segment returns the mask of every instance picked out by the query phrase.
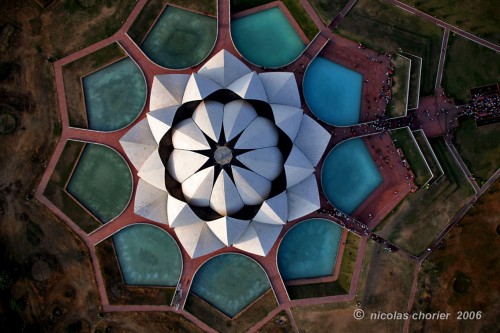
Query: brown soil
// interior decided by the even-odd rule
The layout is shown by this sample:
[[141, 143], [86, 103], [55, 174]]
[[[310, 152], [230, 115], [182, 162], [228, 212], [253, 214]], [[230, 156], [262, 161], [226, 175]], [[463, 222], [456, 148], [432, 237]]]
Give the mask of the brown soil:
[[93, 332], [97, 333], [114, 332], [126, 333], [147, 332], [157, 332], [194, 333], [203, 332], [203, 331], [184, 318], [176, 314], [170, 313], [160, 313], [152, 312], [148, 313], [128, 312], [120, 312], [116, 313], [106, 313], [96, 324]]
[[[498, 250], [500, 246], [500, 239], [496, 232], [500, 208], [498, 204], [500, 195], [500, 182], [497, 181], [443, 240], [441, 245], [423, 264], [418, 283], [418, 290], [415, 301], [414, 311], [434, 312], [438, 311], [451, 313], [450, 320], [430, 320], [423, 322], [411, 322], [410, 331], [424, 330], [430, 332], [497, 332], [500, 322], [498, 315], [500, 311], [500, 281], [498, 277], [500, 273], [500, 254]], [[457, 320], [457, 311], [481, 311], [481, 319], [467, 320]], [[462, 289], [457, 286], [457, 277], [471, 283]]]
[[291, 325], [290, 320], [286, 312], [285, 311], [281, 311], [273, 318], [261, 328], [258, 332], [263, 333], [289, 333], [294, 332], [294, 331]]

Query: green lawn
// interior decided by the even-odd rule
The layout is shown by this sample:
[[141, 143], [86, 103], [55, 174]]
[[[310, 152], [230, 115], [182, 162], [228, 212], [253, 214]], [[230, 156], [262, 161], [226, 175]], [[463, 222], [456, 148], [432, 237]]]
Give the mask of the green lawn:
[[422, 189], [413, 194], [409, 194], [375, 229], [382, 237], [416, 255], [420, 254], [432, 241], [474, 193], [472, 187], [454, 159], [442, 137], [438, 137], [430, 140], [433, 149], [444, 171], [444, 176], [431, 184], [428, 189]]
[[299, 299], [320, 297], [347, 294], [349, 291], [350, 285], [352, 278], [353, 271], [357, 256], [360, 238], [353, 233], [349, 233], [346, 240], [346, 243], [342, 258], [338, 279], [335, 281], [310, 284], [295, 285], [287, 286], [287, 291], [291, 299]]
[[60, 1], [55, 1], [48, 7], [44, 11], [42, 15], [47, 17], [42, 19], [43, 25], [42, 33], [47, 35], [47, 39], [52, 43], [54, 50], [51, 56], [57, 59], [74, 52], [80, 49], [91, 45], [101, 40], [114, 34], [122, 25], [136, 4], [136, 1], [130, 0], [117, 0], [95, 1], [95, 4], [86, 8], [79, 5], [78, 1], [74, 0], [62, 0]]
[[309, 0], [310, 3], [316, 12], [323, 22], [327, 27], [348, 2], [348, 0]]
[[205, 301], [191, 292], [188, 296], [184, 309], [192, 314], [219, 332], [244, 332], [261, 320], [278, 305], [274, 294], [272, 290], [269, 290], [235, 318], [231, 319], [224, 315], [215, 308]]
[[412, 132], [419, 147], [424, 156], [431, 171], [433, 175], [432, 181], [434, 181], [438, 178], [443, 175], [443, 171], [440, 165], [438, 160], [422, 130], [419, 130]]
[[427, 164], [424, 156], [420, 152], [418, 145], [414, 139], [413, 134], [407, 127], [394, 130], [389, 132], [395, 144], [395, 146], [402, 149], [405, 159], [408, 161], [409, 165], [415, 176], [415, 184], [420, 187], [426, 183], [432, 178], [432, 174], [430, 169]]
[[116, 42], [101, 49], [82, 58], [76, 60], [62, 67], [63, 76], [69, 122], [69, 126], [80, 128], [88, 128], [87, 117], [85, 110], [83, 91], [81, 77], [99, 69], [126, 56], [126, 54], [123, 50]]
[[412, 54], [404, 52], [404, 56], [411, 60], [410, 77], [409, 89], [408, 100], [408, 109], [416, 109], [419, 104], [419, 99], [421, 82], [422, 62], [421, 58]]
[[412, 64], [411, 60], [401, 55], [395, 55], [391, 60], [392, 63], [395, 69], [394, 72], [392, 87], [392, 98], [391, 102], [387, 105], [387, 113], [390, 118], [395, 117], [400, 117], [406, 115], [408, 99], [408, 94], [410, 74], [410, 68]]
[[498, 53], [462, 37], [451, 34], [450, 36], [444, 69], [442, 85], [446, 92], [457, 100], [458, 105], [470, 100], [469, 88], [500, 82], [500, 53]]
[[425, 20], [388, 4], [381, 0], [359, 0], [342, 21], [337, 32], [353, 40], [361, 42], [371, 48], [380, 51], [398, 52], [400, 49], [423, 58], [423, 64], [421, 90], [421, 95], [429, 95], [433, 94], [440, 52], [443, 29]]
[[85, 145], [84, 143], [76, 141], [68, 141], [65, 146], [52, 175], [44, 192], [44, 194], [50, 201], [70, 218], [83, 230], [88, 234], [102, 225], [85, 210], [65, 191], [66, 184], [77, 161]]
[[[283, 2], [286, 6], [302, 30], [309, 40], [312, 40], [319, 31], [314, 23], [300, 3], [299, 0], [283, 0]], [[231, 13], [234, 14], [239, 12], [245, 10], [265, 4], [275, 1], [273, 0], [231, 0]]]
[[473, 118], [460, 118], [460, 124], [456, 131], [454, 139], [454, 143], [471, 173], [480, 181], [486, 181], [500, 166], [500, 123], [479, 127], [477, 127]]
[[419, 9], [444, 21], [500, 45], [500, 31], [498, 23], [499, 13], [498, 6], [499, 4], [497, 0], [469, 0], [465, 1], [449, 0], [402, 0], [402, 1]]
[[[413, 280], [415, 267], [415, 262], [404, 256], [389, 252], [385, 250], [382, 244], [375, 243], [365, 269], [367, 270], [364, 283], [360, 285], [359, 292], [361, 295], [361, 306], [366, 312], [389, 311], [396, 311], [405, 312]], [[393, 324], [397, 325], [402, 325], [402, 321]]]

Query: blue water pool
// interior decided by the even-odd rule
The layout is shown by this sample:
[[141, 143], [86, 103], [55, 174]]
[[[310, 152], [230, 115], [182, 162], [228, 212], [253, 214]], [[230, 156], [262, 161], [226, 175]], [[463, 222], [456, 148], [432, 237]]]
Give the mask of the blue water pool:
[[141, 71], [132, 59], [126, 58], [103, 68], [83, 78], [83, 85], [87, 115], [89, 129], [101, 131], [114, 131], [125, 127], [134, 121], [143, 109], [146, 98], [147, 90], [145, 79]]
[[347, 126], [359, 123], [362, 88], [362, 76], [361, 74], [321, 57], [317, 57], [309, 65], [304, 75], [303, 84], [304, 97], [311, 111], [322, 120], [330, 124], [338, 126]]
[[182, 269], [182, 259], [180, 250], [173, 238], [165, 231], [155, 226], [146, 224], [135, 224], [119, 231], [112, 237], [120, 266], [125, 283], [131, 285], [154, 286], [176, 286], [180, 277]]
[[233, 317], [254, 301], [265, 292], [270, 289], [269, 281], [265, 272], [255, 261], [245, 256], [238, 254], [231, 253], [219, 255], [207, 261], [197, 272], [195, 276], [191, 287], [191, 291], [230, 317]]
[[321, 175], [323, 190], [330, 203], [337, 208], [345, 213], [350, 214], [382, 183], [383, 179], [366, 146], [361, 138], [354, 138], [341, 143], [331, 151], [324, 162]]
[[141, 48], [148, 57], [156, 63], [166, 68], [179, 69], [191, 67], [199, 63], [208, 56], [214, 45], [216, 39], [217, 29], [217, 21], [215, 18], [172, 6], [167, 6], [164, 11], [158, 19], [142, 44]]
[[231, 21], [231, 32], [232, 38], [237, 49], [247, 60], [257, 65], [264, 67], [280, 67], [286, 65], [299, 56], [306, 46], [302, 40], [279, 7], [275, 7], [267, 10], [265, 10], [236, 19]]
[[324, 219], [309, 219], [298, 224], [287, 232], [280, 245], [278, 253], [278, 266], [280, 273], [285, 281], [289, 280], [320, 277], [332, 275], [333, 272], [343, 228], [332, 222]]

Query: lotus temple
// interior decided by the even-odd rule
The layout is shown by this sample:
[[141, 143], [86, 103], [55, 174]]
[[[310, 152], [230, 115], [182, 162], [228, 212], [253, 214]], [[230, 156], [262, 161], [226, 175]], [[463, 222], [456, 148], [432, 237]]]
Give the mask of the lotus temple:
[[[35, 196], [63, 221], [88, 245], [103, 311], [176, 311], [206, 331], [223, 330], [206, 317], [236, 325], [253, 313], [264, 313], [244, 330], [258, 330], [268, 319], [295, 306], [348, 301], [354, 300], [367, 240], [372, 236], [371, 230], [416, 186], [397, 154], [381, 162], [377, 155], [381, 149], [396, 150], [391, 139], [365, 124], [377, 120], [386, 100], [368, 101], [362, 96], [379, 91], [370, 82], [385, 80], [389, 59], [381, 55], [379, 63], [365, 59], [376, 55], [375, 51], [359, 49], [355, 43], [320, 32], [313, 39], [306, 36], [285, 5], [279, 1], [231, 15], [229, 1], [218, 1], [217, 17], [168, 4], [151, 16], [154, 20], [138, 29], [136, 24], [148, 7], [141, 0], [120, 30], [110, 37], [54, 63], [62, 125], [60, 141]], [[93, 69], [88, 60], [97, 55], [108, 60]], [[68, 90], [68, 82], [77, 82], [77, 89]], [[130, 31], [141, 31], [140, 39]], [[72, 68], [82, 68], [73, 76]]]

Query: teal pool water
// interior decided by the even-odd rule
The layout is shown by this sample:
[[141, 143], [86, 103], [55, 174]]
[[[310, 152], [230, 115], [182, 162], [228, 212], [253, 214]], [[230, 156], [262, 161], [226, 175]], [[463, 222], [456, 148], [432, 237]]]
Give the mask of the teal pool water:
[[108, 147], [101, 145], [87, 143], [68, 183], [66, 189], [70, 194], [84, 206], [99, 220], [103, 223], [108, 222], [116, 217], [124, 210], [128, 203], [132, 194], [132, 178], [130, 169], [124, 159], [115, 151]]
[[321, 57], [317, 57], [309, 65], [305, 73], [303, 81], [303, 87], [304, 97], [311, 111], [320, 119], [330, 124], [338, 126], [347, 126], [359, 123], [362, 88], [362, 76], [361, 74]]
[[148, 57], [154, 62], [163, 67], [174, 69], [181, 69], [190, 67], [196, 65], [206, 58], [212, 49], [216, 40], [217, 28], [217, 21], [215, 18], [193, 12], [172, 6], [167, 6], [143, 42], [141, 48]]
[[350, 214], [382, 183], [383, 179], [365, 144], [361, 138], [354, 138], [341, 143], [332, 150], [327, 157], [323, 165], [321, 174], [323, 190], [330, 203], [344, 213]]
[[309, 219], [298, 224], [288, 231], [282, 241], [278, 251], [278, 266], [280, 273], [285, 281], [289, 280], [322, 277], [332, 275], [334, 268], [342, 232], [342, 228], [333, 222], [323, 219]]
[[114, 131], [125, 127], [134, 121], [143, 109], [146, 100], [147, 90], [145, 79], [141, 71], [132, 59], [126, 58], [103, 68], [83, 78], [83, 85], [88, 123], [89, 129], [101, 131]]
[[231, 21], [231, 32], [232, 38], [237, 49], [247, 60], [257, 65], [264, 67], [280, 67], [286, 65], [299, 56], [306, 46], [302, 40], [279, 7], [275, 7], [252, 14]]
[[191, 287], [191, 291], [230, 317], [233, 317], [249, 305], [270, 288], [270, 285], [266, 274], [262, 268], [253, 260], [245, 256], [238, 254], [231, 253], [217, 256], [207, 261], [198, 271], [195, 276]]
[[176, 286], [180, 277], [182, 269], [182, 259], [180, 250], [173, 238], [165, 231], [153, 225], [141, 224], [136, 224], [125, 228], [116, 233], [112, 237], [119, 263], [125, 283], [130, 285], [153, 286]]

